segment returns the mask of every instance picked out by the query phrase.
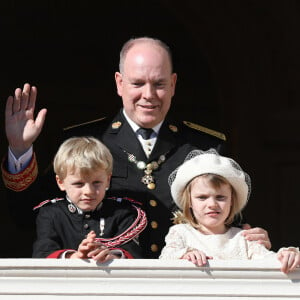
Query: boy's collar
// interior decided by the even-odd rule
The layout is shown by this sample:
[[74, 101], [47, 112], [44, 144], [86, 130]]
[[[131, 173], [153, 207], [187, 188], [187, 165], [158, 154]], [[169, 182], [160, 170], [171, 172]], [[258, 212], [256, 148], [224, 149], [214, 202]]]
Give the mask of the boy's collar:
[[68, 208], [71, 213], [75, 213], [77, 210], [77, 213], [81, 215], [85, 213], [101, 210], [99, 209], [101, 208], [103, 203], [101, 202], [103, 201], [100, 202], [96, 208], [92, 211], [84, 211], [78, 207], [78, 206], [74, 204], [70, 198], [66, 194], [66, 199], [69, 203]]

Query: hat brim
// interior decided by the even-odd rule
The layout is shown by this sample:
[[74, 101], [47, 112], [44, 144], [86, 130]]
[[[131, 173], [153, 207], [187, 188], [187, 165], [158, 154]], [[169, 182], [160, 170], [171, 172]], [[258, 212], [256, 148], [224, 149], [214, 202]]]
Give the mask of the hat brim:
[[235, 191], [237, 196], [237, 212], [241, 211], [247, 203], [248, 197], [249, 188], [246, 182], [245, 173], [241, 170], [235, 168], [232, 163], [233, 162], [237, 165], [234, 161], [226, 157], [210, 153], [206, 154], [199, 155], [185, 162], [178, 168], [177, 172], [176, 177], [171, 186], [171, 194], [176, 205], [181, 209], [183, 209], [182, 199], [182, 195], [184, 190], [188, 183], [198, 176], [206, 174], [213, 174], [218, 175], [223, 177], [231, 184]]

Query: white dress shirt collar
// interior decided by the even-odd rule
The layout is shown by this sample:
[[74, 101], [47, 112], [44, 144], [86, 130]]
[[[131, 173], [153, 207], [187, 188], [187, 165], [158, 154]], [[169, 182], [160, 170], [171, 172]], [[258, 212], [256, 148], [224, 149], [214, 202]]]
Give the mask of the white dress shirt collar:
[[[136, 131], [141, 127], [139, 126], [133, 121], [129, 118], [124, 109], [123, 108], [123, 113], [127, 121], [135, 133], [136, 133]], [[157, 136], [162, 125], [163, 121], [161, 121], [161, 122], [152, 128], [154, 132], [155, 132]]]

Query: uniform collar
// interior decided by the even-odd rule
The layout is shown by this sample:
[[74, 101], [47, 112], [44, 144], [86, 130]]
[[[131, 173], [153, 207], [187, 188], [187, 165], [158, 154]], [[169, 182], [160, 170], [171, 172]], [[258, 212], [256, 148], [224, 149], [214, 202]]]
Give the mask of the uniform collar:
[[166, 118], [160, 125], [159, 132], [156, 143], [148, 159], [147, 159], [144, 151], [130, 123], [126, 118], [123, 112], [122, 108], [117, 115], [113, 119], [109, 128], [107, 132], [112, 136], [105, 141], [104, 142], [113, 148], [117, 146], [124, 151], [124, 149], [127, 153], [134, 154], [138, 160], [148, 161], [157, 159], [160, 155], [165, 154], [172, 150], [173, 148], [178, 146], [182, 141], [178, 137], [179, 129], [177, 133], [177, 127]]
[[92, 211], [84, 211], [81, 209], [70, 200], [70, 199], [66, 194], [66, 199], [69, 203], [68, 208], [70, 212], [75, 213], [76, 210], [78, 214], [81, 215], [88, 213], [92, 213], [92, 212], [100, 210], [101, 206], [102, 208], [103, 201], [100, 202], [96, 208]]
[[[130, 126], [133, 130], [135, 132], [141, 127], [138, 125], [133, 121], [129, 118], [124, 109], [123, 110], [122, 112], [126, 120]], [[163, 121], [161, 121], [161, 122], [152, 128], [154, 132], [155, 132], [157, 136], [163, 123]]]

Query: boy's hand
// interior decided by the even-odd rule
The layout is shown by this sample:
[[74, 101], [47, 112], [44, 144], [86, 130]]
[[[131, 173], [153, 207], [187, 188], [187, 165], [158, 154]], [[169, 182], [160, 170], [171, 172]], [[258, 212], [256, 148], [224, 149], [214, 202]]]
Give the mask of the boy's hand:
[[77, 251], [71, 254], [69, 258], [73, 259], [74, 258], [86, 259], [89, 258], [88, 253], [95, 249], [97, 247], [94, 242], [96, 235], [94, 231], [90, 231], [87, 236], [80, 244]]
[[91, 258], [96, 261], [103, 263], [109, 260], [115, 259], [120, 257], [113, 254], [111, 252], [106, 246], [102, 245], [100, 246], [98, 245], [96, 249], [93, 250], [88, 253], [88, 257]]
[[112, 254], [108, 248], [100, 243], [95, 241], [96, 235], [94, 231], [91, 231], [87, 236], [81, 243], [78, 248], [77, 252], [71, 254], [69, 258], [91, 259], [98, 261], [102, 263], [112, 259], [115, 259], [120, 258], [119, 256]]

